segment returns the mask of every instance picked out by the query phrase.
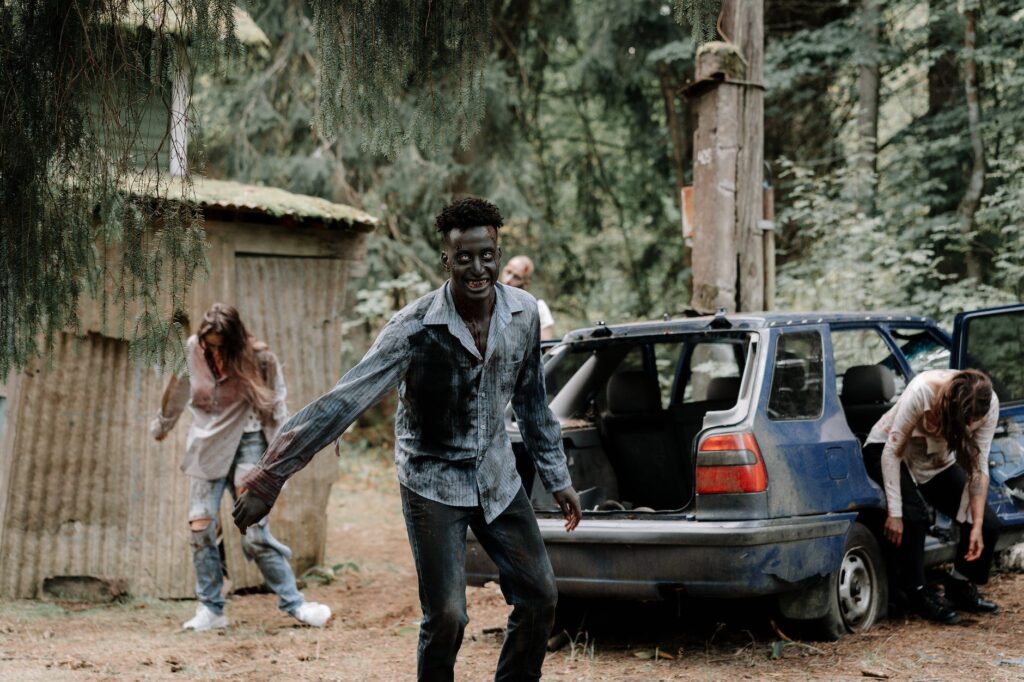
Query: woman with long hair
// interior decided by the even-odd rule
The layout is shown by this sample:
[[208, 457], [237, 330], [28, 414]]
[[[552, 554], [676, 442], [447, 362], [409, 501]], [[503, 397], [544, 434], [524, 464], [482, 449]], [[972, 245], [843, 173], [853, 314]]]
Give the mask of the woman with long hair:
[[[276, 356], [263, 343], [255, 341], [248, 333], [234, 306], [216, 302], [204, 315], [196, 334], [188, 339], [186, 347], [186, 373], [172, 377], [164, 393], [160, 412], [151, 425], [151, 432], [157, 441], [163, 441], [187, 405], [193, 417], [188, 434], [186, 454], [182, 467], [190, 480], [188, 517], [191, 534], [190, 544], [197, 577], [196, 592], [199, 601], [195, 617], [183, 624], [184, 629], [199, 631], [227, 627], [222, 593], [224, 569], [217, 539], [220, 502], [226, 488], [235, 499], [240, 493], [240, 482], [259, 460], [273, 436], [287, 418], [285, 382]], [[272, 536], [266, 518], [247, 529], [241, 541], [246, 558], [257, 563], [269, 587], [278, 595], [278, 608], [306, 624], [322, 628], [331, 616], [328, 606], [303, 599], [288, 561], [292, 551]]]
[[[929, 370], [914, 376], [895, 404], [874, 426], [865, 444], [865, 460], [869, 472], [884, 488], [889, 512], [882, 532], [897, 552], [901, 582], [911, 608], [922, 617], [949, 625], [960, 621], [957, 609], [977, 613], [996, 611], [996, 605], [980, 596], [975, 585], [987, 583], [999, 526], [998, 518], [986, 503], [988, 487], [988, 457], [998, 420], [999, 404], [989, 377], [976, 370]], [[945, 582], [945, 602], [925, 587], [924, 556], [925, 537], [931, 524], [928, 505], [959, 523], [959, 541], [953, 569]]]

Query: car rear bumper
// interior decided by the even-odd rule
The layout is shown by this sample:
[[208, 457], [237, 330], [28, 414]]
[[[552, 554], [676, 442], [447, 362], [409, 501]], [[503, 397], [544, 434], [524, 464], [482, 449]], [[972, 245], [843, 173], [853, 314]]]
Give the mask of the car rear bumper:
[[[845, 513], [771, 521], [741, 521], [713, 522], [678, 519], [584, 519], [574, 533], [565, 533], [560, 518], [537, 519], [562, 595], [658, 599], [674, 593], [703, 597], [745, 597], [782, 593], [834, 570], [841, 561], [846, 534], [857, 514]], [[474, 585], [497, 579], [497, 569], [470, 533], [466, 564], [468, 581]]]

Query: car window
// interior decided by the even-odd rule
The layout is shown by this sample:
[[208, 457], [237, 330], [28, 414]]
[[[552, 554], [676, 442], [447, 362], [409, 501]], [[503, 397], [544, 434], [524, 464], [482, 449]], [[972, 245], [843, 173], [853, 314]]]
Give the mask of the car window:
[[557, 357], [552, 357], [546, 362], [545, 373], [545, 387], [549, 404], [562, 388], [592, 354], [588, 352], [574, 352], [564, 347], [559, 351], [551, 351], [559, 353]]
[[926, 330], [916, 329], [891, 329], [890, 333], [896, 341], [912, 370], [916, 374], [926, 370], [948, 368], [950, 360], [950, 349]]
[[682, 351], [685, 344], [680, 342], [653, 343], [655, 365], [658, 377], [658, 382], [662, 408], [667, 409], [671, 400], [673, 386]]
[[689, 377], [683, 392], [683, 403], [696, 402], [707, 400], [708, 387], [713, 379], [726, 377], [739, 378], [741, 374], [741, 368], [737, 360], [736, 342], [702, 342], [694, 345], [690, 358], [688, 376]]
[[771, 390], [768, 406], [768, 416], [774, 420], [792, 420], [815, 419], [821, 416], [823, 407], [823, 368], [821, 335], [816, 331], [781, 333], [777, 341], [773, 367]]
[[1001, 402], [1005, 404], [1024, 402], [1024, 321], [1018, 311], [968, 318], [966, 334], [967, 351], [966, 366], [984, 371], [991, 377], [994, 389]]
[[[646, 371], [644, 359], [644, 347], [641, 345], [637, 345], [630, 348], [615, 366], [613, 371], [608, 375], [625, 372], [638, 371]], [[606, 389], [603, 385], [593, 397], [594, 401], [594, 405], [599, 413], [606, 411], [607, 407], [607, 400]], [[620, 348], [610, 348], [603, 351], [599, 351], [599, 355], [609, 351], [614, 353], [621, 352]]]
[[893, 357], [890, 349], [879, 331], [873, 327], [865, 329], [846, 329], [832, 330], [831, 334], [836, 378], [836, 394], [842, 395], [844, 373], [851, 367], [863, 365], [882, 365], [890, 370], [894, 378], [897, 397], [906, 386], [906, 378]]

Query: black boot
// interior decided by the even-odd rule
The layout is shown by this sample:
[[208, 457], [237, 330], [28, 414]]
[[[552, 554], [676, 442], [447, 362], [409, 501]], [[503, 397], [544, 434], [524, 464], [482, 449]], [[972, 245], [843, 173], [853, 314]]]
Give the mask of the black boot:
[[907, 595], [910, 609], [919, 616], [928, 620], [945, 624], [956, 624], [960, 622], [960, 617], [957, 612], [941, 603], [935, 595], [925, 587], [908, 590]]
[[994, 613], [999, 609], [994, 602], [981, 597], [976, 587], [971, 581], [951, 578], [945, 583], [945, 593], [947, 598], [957, 609], [973, 613]]

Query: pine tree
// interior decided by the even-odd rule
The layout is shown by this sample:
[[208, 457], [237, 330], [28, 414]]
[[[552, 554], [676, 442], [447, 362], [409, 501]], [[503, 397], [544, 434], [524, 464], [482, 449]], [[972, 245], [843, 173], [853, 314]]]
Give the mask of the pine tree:
[[[14, 0], [0, 5], [0, 78], [4, 84], [0, 134], [0, 362], [0, 379], [38, 353], [40, 341], [49, 346], [59, 331], [78, 327], [77, 304], [83, 295], [94, 296], [121, 313], [117, 324], [133, 326], [138, 350], [159, 359], [168, 333], [181, 331], [170, 321], [204, 255], [202, 223], [183, 195], [168, 190], [166, 170], [160, 167], [161, 148], [140, 153], [147, 112], [169, 94], [165, 85], [183, 62], [211, 64], [238, 50], [233, 35], [233, 4], [228, 0], [114, 0], [87, 2], [80, 0]], [[142, 312], [137, 319], [125, 320], [124, 313], [134, 301]], [[147, 185], [146, 198], [132, 189]], [[166, 156], [167, 132], [161, 141]]]

